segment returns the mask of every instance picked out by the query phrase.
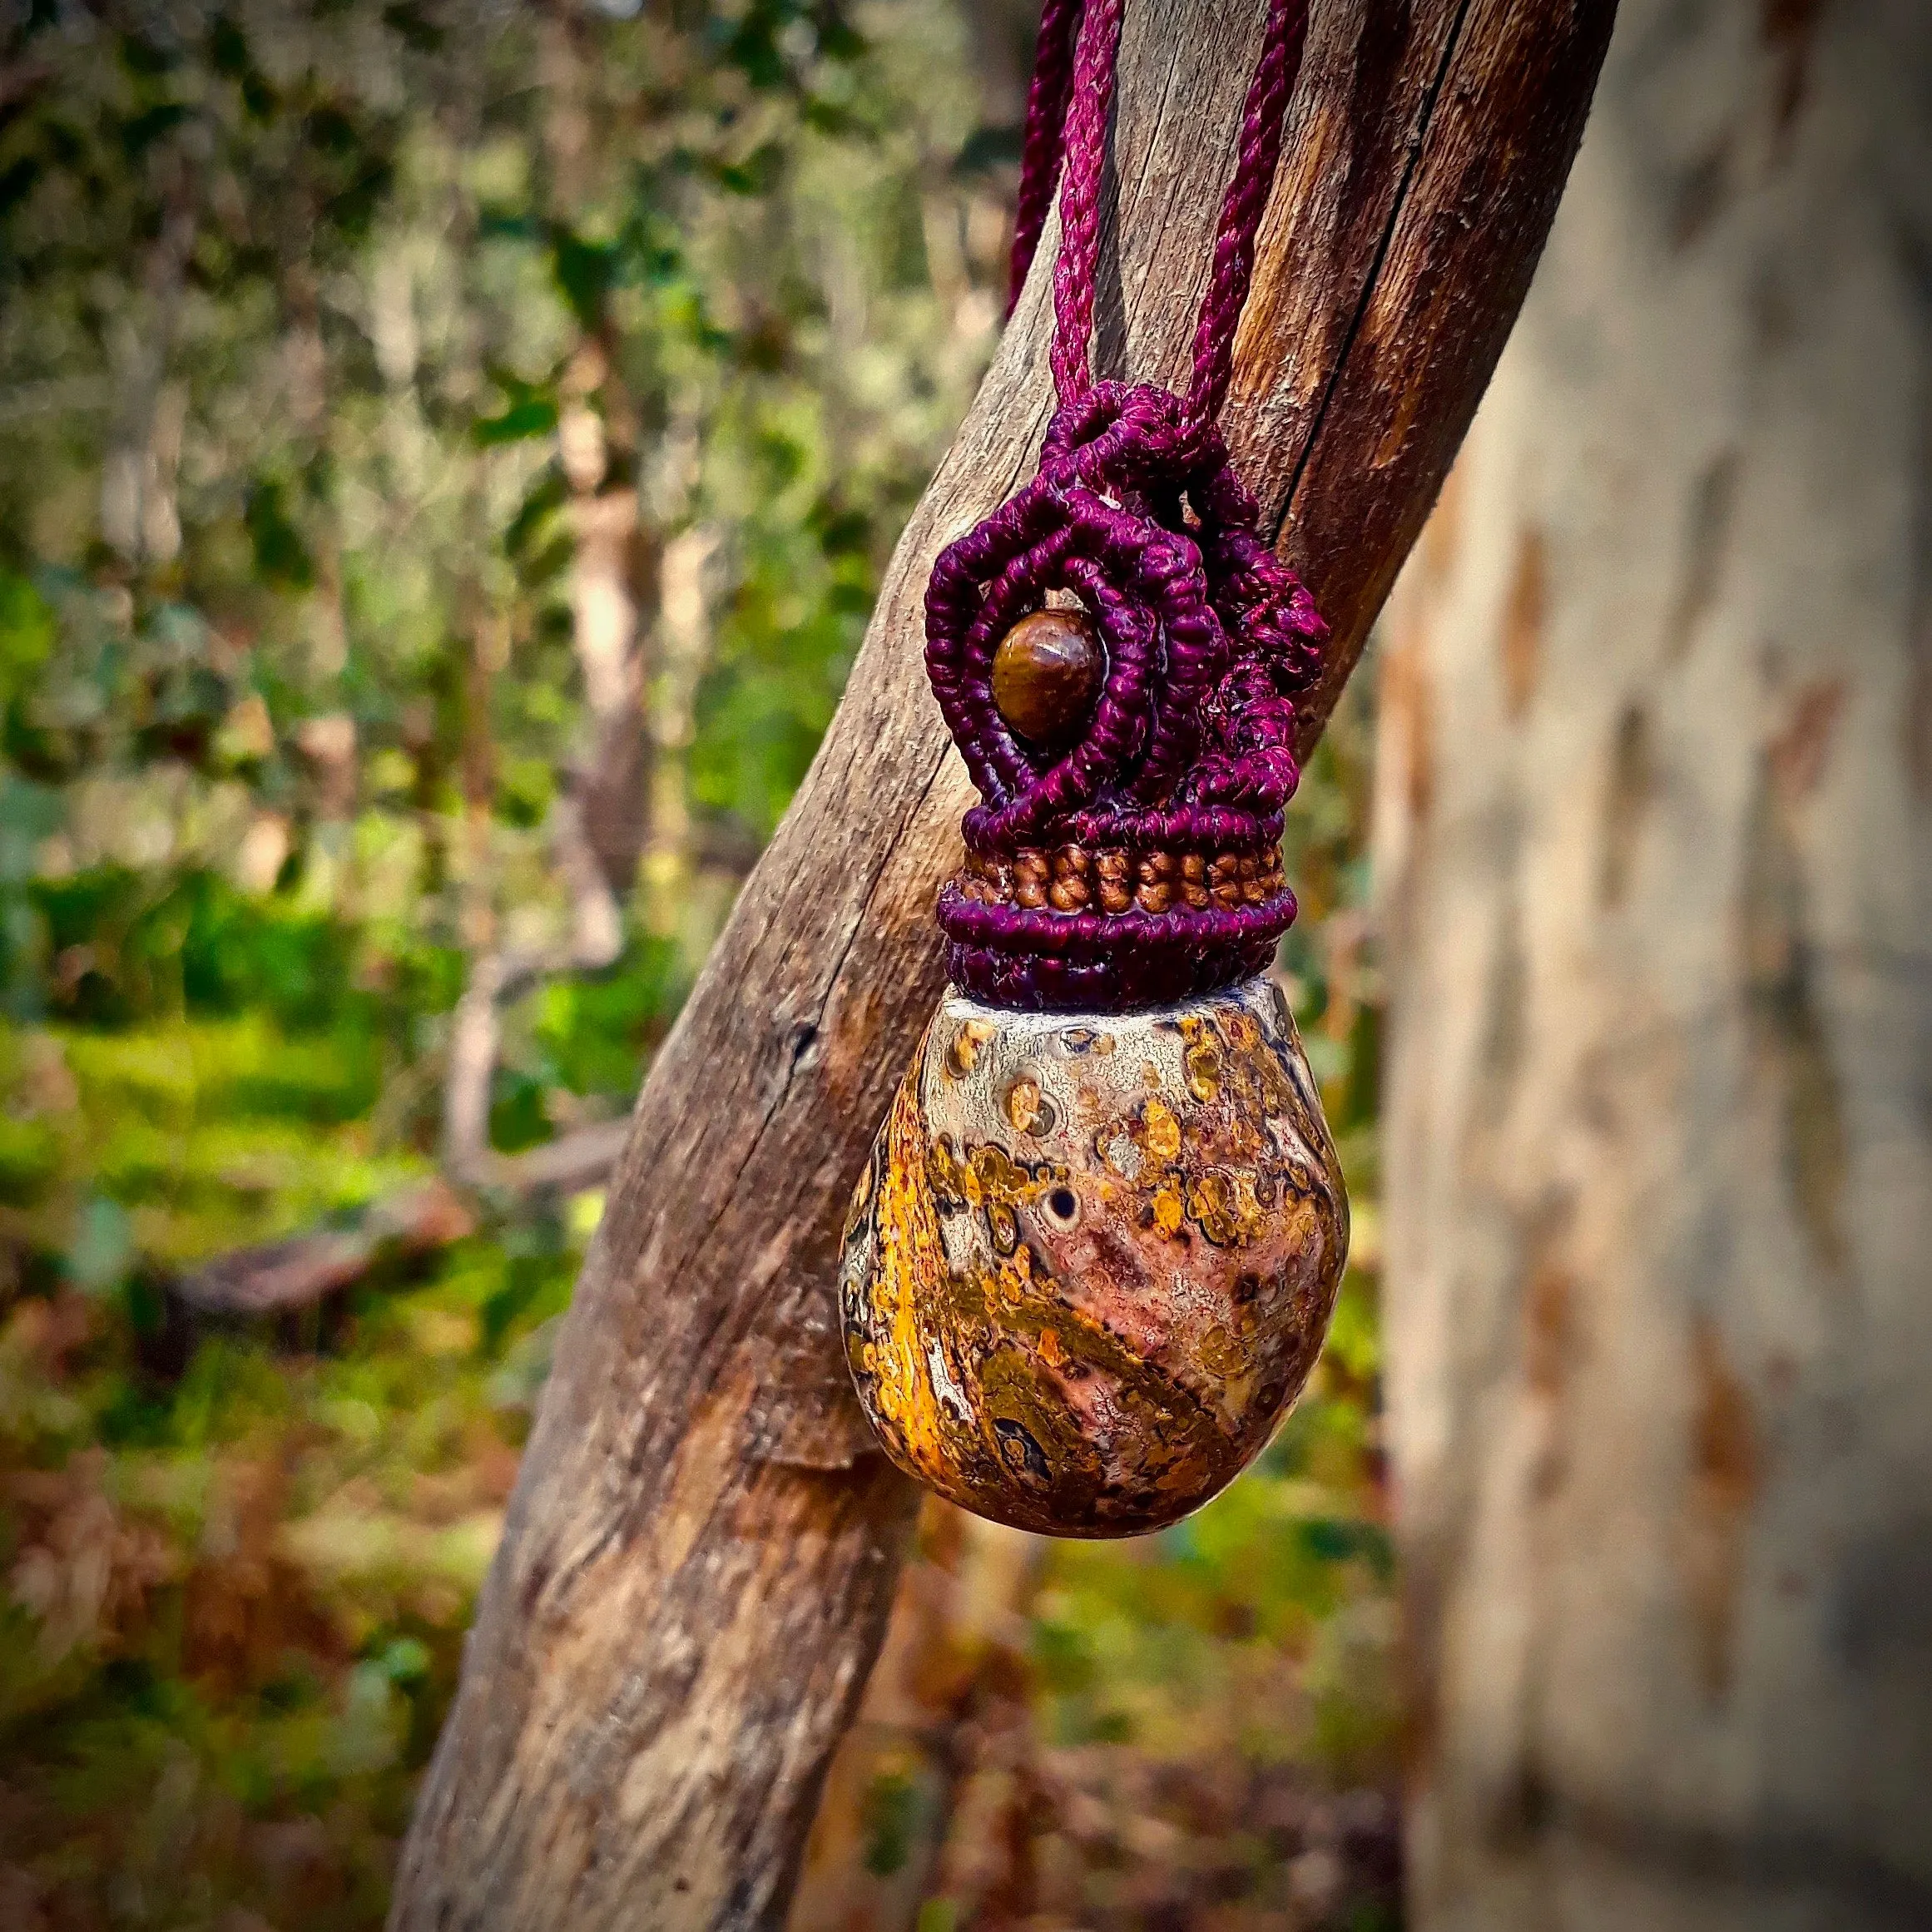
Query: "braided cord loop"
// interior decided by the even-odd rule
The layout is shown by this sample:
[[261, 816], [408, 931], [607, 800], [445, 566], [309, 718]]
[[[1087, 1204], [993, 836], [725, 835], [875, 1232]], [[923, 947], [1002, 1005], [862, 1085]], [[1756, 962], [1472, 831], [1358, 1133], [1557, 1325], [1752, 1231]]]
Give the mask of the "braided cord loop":
[[1028, 101], [1019, 188], [1016, 203], [1007, 313], [1009, 319], [1020, 295], [1050, 208], [1062, 157], [1063, 129], [1072, 82], [1074, 37], [1081, 13], [1079, 0], [1044, 0]]
[[[1263, 968], [1295, 909], [1278, 866], [1283, 810], [1296, 784], [1295, 705], [1318, 676], [1327, 630], [1306, 590], [1258, 534], [1258, 506], [1234, 472], [1215, 423], [1231, 378], [1233, 345], [1306, 31], [1306, 0], [1273, 0], [1221, 217], [1185, 399], [1155, 385], [1093, 380], [1087, 365], [1099, 235], [1100, 162], [1116, 68], [1122, 0], [1047, 0], [1029, 106], [1013, 269], [1016, 299], [1061, 171], [1062, 243], [1053, 279], [1056, 325], [1051, 360], [1058, 400], [1033, 479], [937, 560], [928, 589], [926, 663], [933, 691], [983, 800], [964, 820], [968, 867], [941, 892], [939, 910], [955, 981], [988, 1003], [1032, 1009], [1112, 1011], [1169, 1003], [1221, 988]], [[1008, 631], [1052, 600], [1077, 602], [1093, 621], [1107, 652], [1107, 672], [1078, 741], [1054, 755], [1026, 745], [1003, 721], [991, 696], [993, 654]]]

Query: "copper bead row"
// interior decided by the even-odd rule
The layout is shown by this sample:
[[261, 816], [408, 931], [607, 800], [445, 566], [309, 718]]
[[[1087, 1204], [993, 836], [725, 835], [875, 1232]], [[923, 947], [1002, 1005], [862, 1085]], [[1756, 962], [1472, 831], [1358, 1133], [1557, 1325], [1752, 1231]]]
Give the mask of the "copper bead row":
[[1120, 849], [1088, 850], [1077, 845], [1054, 849], [1022, 848], [1010, 863], [970, 855], [959, 883], [964, 897], [985, 904], [1003, 904], [1074, 914], [1094, 908], [1110, 914], [1135, 909], [1163, 914], [1178, 907], [1232, 909], [1265, 903], [1286, 888], [1279, 851], [1206, 854], [1155, 851], [1136, 855]]

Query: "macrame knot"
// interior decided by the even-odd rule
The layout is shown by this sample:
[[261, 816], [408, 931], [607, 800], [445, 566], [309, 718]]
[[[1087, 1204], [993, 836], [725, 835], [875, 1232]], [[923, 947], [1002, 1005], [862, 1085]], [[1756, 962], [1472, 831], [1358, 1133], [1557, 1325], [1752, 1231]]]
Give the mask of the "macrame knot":
[[[964, 820], [967, 866], [942, 892], [939, 909], [955, 983], [988, 1003], [1033, 1009], [1111, 1011], [1177, 1001], [1225, 987], [1262, 969], [1296, 907], [1279, 868], [1282, 812], [1300, 775], [1293, 750], [1295, 705], [1317, 676], [1327, 630], [1306, 590], [1257, 533], [1258, 506], [1234, 473], [1218, 429], [1180, 398], [1159, 387], [1098, 382], [1058, 409], [1048, 429], [1037, 476], [937, 560], [928, 591], [926, 661], [933, 691], [983, 800]], [[1018, 735], [994, 703], [992, 666], [1000, 641], [1033, 612], [1057, 607], [1084, 612], [1104, 646], [1106, 669], [1090, 714], [1071, 741], [1047, 749]]]
[[1291, 1015], [1263, 968], [1295, 909], [1280, 864], [1283, 809], [1296, 785], [1295, 712], [1319, 673], [1325, 627], [1296, 577], [1273, 555], [1216, 428], [1307, 17], [1307, 0], [1271, 0], [1183, 394], [1093, 379], [1090, 364], [1102, 156], [1121, 32], [1122, 0], [1044, 0], [1014, 246], [1013, 283], [1022, 283], [1063, 166], [1049, 364], [1058, 402], [1033, 479], [939, 557], [928, 587], [926, 661], [932, 687], [982, 797], [963, 822], [965, 864], [939, 898], [953, 977], [856, 1186], [840, 1251], [840, 1320], [859, 1404], [893, 1462], [967, 1508], [1037, 1533], [1112, 1537], [1163, 1528], [1209, 1499], [1262, 1450], [1314, 1366], [1345, 1263], [1346, 1193]]

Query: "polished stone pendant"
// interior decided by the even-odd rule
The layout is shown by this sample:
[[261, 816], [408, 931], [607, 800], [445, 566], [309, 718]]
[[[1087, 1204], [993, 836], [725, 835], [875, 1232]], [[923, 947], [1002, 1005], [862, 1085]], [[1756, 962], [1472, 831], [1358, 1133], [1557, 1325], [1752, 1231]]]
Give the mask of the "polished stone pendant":
[[1273, 983], [1258, 978], [1180, 1006], [1123, 1014], [1075, 1015], [1002, 1011], [949, 991], [929, 1027], [855, 1192], [840, 1263], [845, 1345], [862, 1406], [888, 1454], [906, 1472], [972, 1512], [1029, 1530], [1072, 1537], [1127, 1536], [1167, 1525], [1212, 1498], [1263, 1449], [1308, 1378], [1327, 1328], [1345, 1256], [1349, 1215], [1339, 1167], [1293, 1020]]

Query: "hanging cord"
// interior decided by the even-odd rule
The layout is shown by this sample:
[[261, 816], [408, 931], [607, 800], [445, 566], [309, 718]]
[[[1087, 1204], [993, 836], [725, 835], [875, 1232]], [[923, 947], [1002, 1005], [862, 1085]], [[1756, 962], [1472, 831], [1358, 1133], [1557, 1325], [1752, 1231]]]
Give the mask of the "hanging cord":
[[1044, 0], [1026, 112], [1020, 181], [1017, 197], [1006, 313], [1009, 319], [1022, 292], [1053, 199], [1061, 161], [1063, 133], [1072, 80], [1074, 38], [1081, 12], [1080, 0]]
[[[1257, 534], [1258, 507], [1232, 469], [1215, 423], [1230, 384], [1235, 337], [1251, 279], [1256, 238], [1281, 152], [1286, 107], [1306, 38], [1308, 0], [1271, 0], [1194, 339], [1188, 392], [1094, 379], [1090, 370], [1104, 142], [1114, 92], [1123, 0], [1046, 0], [1028, 114], [1013, 266], [1015, 293], [1028, 269], [1059, 177], [1062, 239], [1053, 275], [1055, 331], [1049, 356], [1058, 399], [1034, 479], [937, 559], [926, 597], [928, 676], [983, 802], [965, 815], [966, 869], [942, 892], [938, 910], [956, 982], [997, 1005], [1111, 1011], [1185, 999], [1261, 970], [1295, 908], [1279, 867], [1283, 806], [1295, 786], [1295, 704], [1318, 676], [1327, 631], [1305, 589]], [[1001, 637], [1057, 592], [1077, 598], [1102, 635], [1107, 669], [1078, 741], [1050, 755], [1018, 740], [993, 701], [990, 666]]]
[[1223, 202], [1209, 286], [1197, 323], [1187, 414], [1197, 425], [1216, 421], [1231, 378], [1235, 338], [1251, 285], [1256, 240], [1281, 152], [1287, 102], [1299, 74], [1308, 27], [1308, 0], [1272, 0], [1261, 57], [1246, 98], [1236, 171]]
[[1092, 333], [1100, 230], [1100, 196], [1106, 130], [1112, 101], [1122, 0], [1090, 0], [1081, 22], [1075, 57], [1073, 97], [1063, 138], [1061, 249], [1053, 271], [1053, 292], [1056, 328], [1049, 359], [1062, 408], [1077, 403], [1090, 389], [1087, 344]]
[[[1058, 396], [1063, 407], [1083, 396], [1092, 385], [1088, 364], [1100, 230], [1100, 193], [1106, 127], [1113, 96], [1122, 12], [1122, 0], [1046, 0], [1028, 102], [1009, 282], [1008, 315], [1018, 300], [1036, 253], [1057, 181], [1063, 175], [1061, 249], [1053, 275], [1056, 329], [1051, 357]], [[1256, 237], [1279, 162], [1287, 103], [1300, 67], [1308, 26], [1308, 0], [1271, 0], [1261, 55], [1246, 96], [1235, 170], [1222, 202], [1208, 288], [1197, 320], [1185, 421], [1196, 433], [1218, 417], [1231, 380], [1235, 335], [1251, 281]]]

